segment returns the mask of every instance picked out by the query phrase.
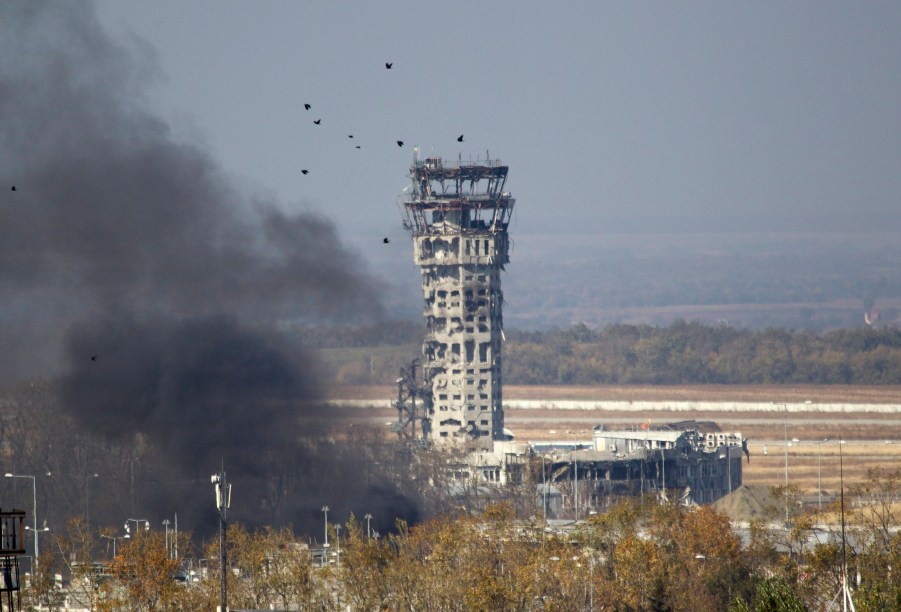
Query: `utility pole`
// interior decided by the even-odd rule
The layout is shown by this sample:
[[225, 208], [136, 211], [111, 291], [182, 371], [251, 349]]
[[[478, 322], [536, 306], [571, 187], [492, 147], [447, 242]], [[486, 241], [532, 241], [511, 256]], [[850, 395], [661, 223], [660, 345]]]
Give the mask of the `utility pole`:
[[823, 440], [813, 443], [817, 445], [818, 451], [818, 511], [822, 513], [822, 491], [821, 468], [821, 454], [822, 444], [823, 444], [829, 441], [829, 438], [824, 438]]
[[161, 522], [163, 523], [165, 530], [165, 547], [167, 559], [172, 559], [172, 556], [169, 544], [169, 526], [171, 523], [167, 518]]
[[227, 612], [227, 551], [226, 546], [227, 512], [230, 506], [231, 486], [227, 481], [223, 463], [222, 472], [211, 476], [211, 481], [215, 488], [217, 508], [220, 520], [219, 525], [220, 589], [220, 612]]
[[546, 527], [547, 521], [547, 486], [546, 472], [545, 457], [546, 456], [542, 455], [542, 475], [543, 497], [543, 519]]
[[[788, 501], [788, 449], [787, 424], [788, 412], [787, 403], [780, 403], [783, 408], [784, 422], [784, 490], [783, 495], [784, 499], [785, 521], [787, 525], [789, 520]], [[780, 405], [780, 404], [772, 401], [772, 405]]]
[[784, 413], [784, 484], [785, 490], [784, 494], [785, 502], [785, 520], [787, 524], [789, 519], [788, 510], [788, 449], [787, 426], [787, 404], [783, 403]]
[[662, 501], [665, 502], [666, 500], [666, 490], [665, 467], [665, 460], [664, 449], [661, 447], [660, 451], [661, 457], [662, 487], [661, 485], [662, 495]]
[[574, 503], [575, 511], [575, 520], [578, 521], [579, 517], [579, 501], [578, 478], [578, 461], [574, 459], [574, 464], [575, 472], [574, 470], [575, 480], [575, 505]]

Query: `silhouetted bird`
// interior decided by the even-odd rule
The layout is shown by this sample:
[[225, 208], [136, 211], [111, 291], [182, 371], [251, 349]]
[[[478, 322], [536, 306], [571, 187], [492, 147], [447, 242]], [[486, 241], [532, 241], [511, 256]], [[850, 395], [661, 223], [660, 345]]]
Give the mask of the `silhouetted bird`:
[[397, 146], [399, 147], [403, 147], [404, 143], [403, 141], [399, 140], [395, 142], [397, 142]]
[[311, 109], [311, 105], [309, 104], [304, 104], [304, 108], [307, 110], [309, 110]]
[[11, 188], [11, 191], [17, 191], [16, 187], [14, 184]]
[[362, 146], [358, 145], [354, 147], [357, 149], [361, 149], [361, 147]]
[[391, 69], [393, 65], [393, 62], [386, 62], [385, 66], [387, 70], [388, 69]]
[[318, 125], [321, 124], [321, 119], [316, 119], [318, 120], [314, 120], [314, 124]]
[[310, 171], [306, 169], [302, 169], [301, 171], [303, 175], [307, 175], [309, 172]]
[[92, 357], [91, 355], [91, 361], [96, 361], [98, 357], [97, 355], [93, 355]]
[[351, 133], [350, 135], [349, 133], [348, 138], [353, 139], [354, 137]]
[[389, 244], [390, 242], [389, 238], [385, 237], [384, 239], [383, 237], [383, 243], [385, 244]]
[[462, 133], [457, 139], [458, 142], [464, 142], [464, 136]]

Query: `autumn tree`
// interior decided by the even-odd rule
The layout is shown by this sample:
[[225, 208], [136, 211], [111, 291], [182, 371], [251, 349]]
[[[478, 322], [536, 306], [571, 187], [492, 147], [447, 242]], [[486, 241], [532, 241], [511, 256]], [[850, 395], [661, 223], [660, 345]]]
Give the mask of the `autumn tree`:
[[69, 520], [65, 533], [54, 538], [60, 561], [69, 577], [69, 599], [72, 604], [78, 605], [93, 611], [97, 609], [101, 594], [101, 588], [107, 576], [107, 568], [105, 563], [95, 561], [98, 550], [97, 538], [82, 517], [75, 517]]
[[267, 526], [251, 532], [236, 524], [229, 527], [229, 558], [241, 579], [235, 581], [229, 599], [231, 605], [260, 609], [276, 606], [283, 609], [287, 609], [302, 602], [310, 606], [317, 597], [317, 592], [309, 547], [296, 539], [289, 525], [278, 530]]
[[377, 610], [386, 605], [389, 599], [389, 589], [387, 577], [388, 568], [396, 559], [396, 548], [388, 544], [381, 538], [373, 537], [368, 533], [364, 535], [363, 531], [352, 514], [346, 525], [346, 537], [344, 541], [339, 577], [347, 603], [354, 609], [367, 610]]
[[166, 549], [163, 534], [156, 532], [142, 532], [138, 529], [136, 536], [125, 542], [123, 541], [117, 549], [117, 555], [110, 564], [110, 573], [114, 580], [104, 585], [105, 596], [102, 602], [101, 610], [112, 610], [147, 611], [167, 609], [175, 609], [182, 589], [173, 578], [179, 566], [178, 560], [172, 559]]
[[855, 559], [856, 570], [860, 572], [862, 598], [867, 601], [872, 609], [901, 609], [901, 581], [898, 577], [901, 566], [901, 532], [897, 531], [901, 520], [899, 505], [901, 498], [901, 467], [893, 470], [878, 467], [869, 469], [865, 481], [853, 487], [850, 492], [857, 498], [859, 505], [852, 518], [858, 529], [855, 533], [859, 541]]

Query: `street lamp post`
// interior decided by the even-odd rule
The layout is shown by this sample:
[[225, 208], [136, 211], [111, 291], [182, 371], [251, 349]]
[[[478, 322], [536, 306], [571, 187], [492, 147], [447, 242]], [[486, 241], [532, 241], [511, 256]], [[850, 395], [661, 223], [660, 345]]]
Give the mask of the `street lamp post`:
[[579, 519], [579, 500], [578, 477], [578, 461], [574, 460], [575, 491], [575, 502], [574, 506], [575, 512], [575, 520], [578, 521]]
[[38, 535], [39, 531], [45, 531], [48, 529], [40, 530], [38, 529], [37, 524], [38, 524], [36, 500], [36, 477], [32, 475], [18, 475], [10, 473], [5, 473], [5, 477], [10, 478], [20, 478], [31, 479], [33, 486], [33, 501], [34, 523], [34, 527], [32, 528], [34, 541], [34, 564], [37, 568], [39, 555], [39, 548]]
[[593, 555], [589, 557], [590, 581], [590, 612], [594, 612], [594, 581], [593, 577], [594, 567], [594, 559]]
[[547, 523], [547, 491], [546, 472], [545, 457], [542, 453], [542, 486], [543, 508], [543, 519], [545, 526]]
[[372, 518], [373, 518], [371, 513], [366, 513], [363, 518], [366, 520], [367, 528], [367, 540], [371, 540], [371, 531], [370, 522]]
[[[786, 493], [787, 495], [788, 481], [788, 449], [787, 426], [787, 404], [783, 404], [784, 410], [784, 485], [786, 489]], [[786, 521], [788, 518], [786, 508]]]
[[821, 473], [821, 449], [823, 444], [829, 441], [829, 438], [823, 438], [825, 439], [813, 443], [817, 445], [818, 451], [818, 511], [822, 513], [822, 496]]
[[335, 524], [336, 536], [336, 563], [339, 570], [340, 568], [340, 531], [342, 527], [340, 524]]
[[[788, 414], [787, 403], [781, 403], [784, 415], [784, 492], [783, 492], [785, 511], [785, 520], [787, 524], [789, 519], [788, 504], [788, 448], [787, 425], [787, 416]], [[775, 401], [772, 405], [779, 405]]]
[[149, 531], [150, 527], [150, 522], [146, 519], [138, 519], [130, 518], [126, 520], [124, 527], [127, 534], [131, 534], [130, 533], [129, 523], [135, 523], [136, 537], [138, 535], [141, 523], [144, 523], [145, 527], [145, 531]]
[[101, 534], [100, 538], [112, 540], [113, 544], [113, 557], [115, 558], [117, 554], [116, 542], [120, 539], [130, 539], [130, 534], [126, 534], [125, 536], [109, 536]]
[[328, 520], [327, 520], [329, 508], [326, 504], [320, 509], [324, 514], [324, 526], [325, 524], [324, 533], [324, 543], [323, 548], [329, 548], [328, 537]]
[[171, 555], [169, 547], [169, 525], [172, 523], [166, 518], [162, 523], [165, 529], [165, 546], [167, 557], [171, 559]]

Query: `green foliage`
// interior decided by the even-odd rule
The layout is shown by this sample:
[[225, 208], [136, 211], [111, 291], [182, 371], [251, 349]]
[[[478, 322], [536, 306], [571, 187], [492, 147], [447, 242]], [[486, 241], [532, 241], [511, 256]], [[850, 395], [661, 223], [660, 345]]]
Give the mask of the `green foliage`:
[[804, 612], [808, 609], [788, 582], [781, 578], [775, 577], [759, 583], [755, 595], [753, 608], [746, 608], [755, 612]]

